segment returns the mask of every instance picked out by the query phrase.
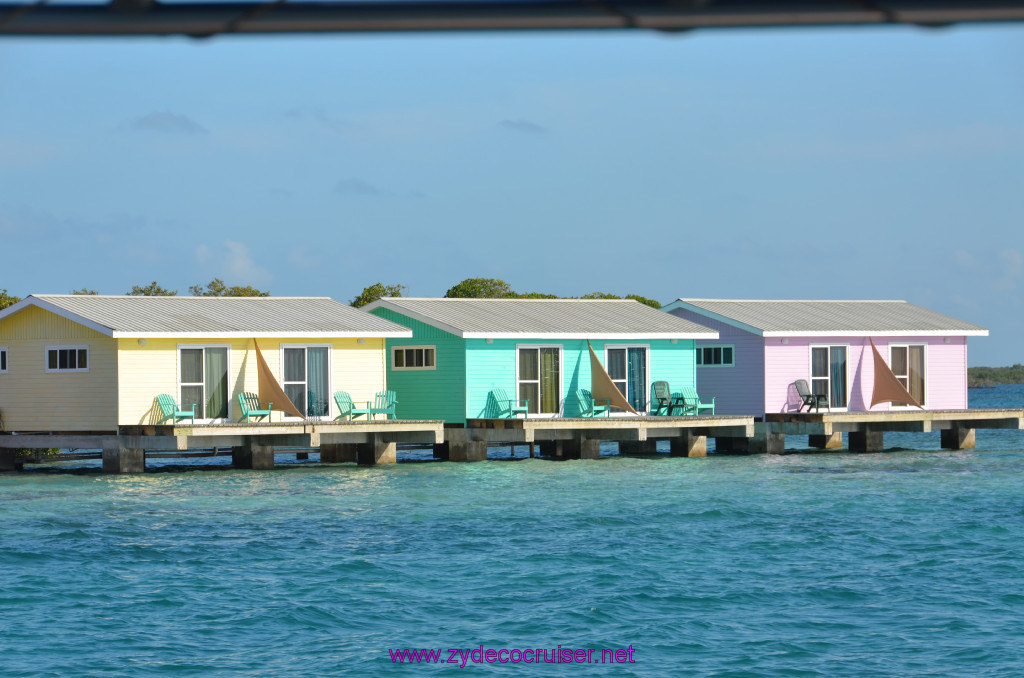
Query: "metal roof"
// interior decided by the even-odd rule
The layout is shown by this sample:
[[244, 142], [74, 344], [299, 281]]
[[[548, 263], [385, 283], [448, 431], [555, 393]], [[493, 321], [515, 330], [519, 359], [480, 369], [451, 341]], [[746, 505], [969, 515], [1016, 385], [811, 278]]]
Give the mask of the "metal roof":
[[1024, 1], [1011, 0], [604, 0], [597, 2], [585, 0], [279, 0], [272, 2], [242, 0], [10, 0], [0, 3], [0, 35], [183, 35], [203, 37], [221, 34], [305, 33], [395, 31], [563, 30], [567, 29], [684, 31], [693, 29], [783, 26], [908, 24], [938, 26], [962, 22], [1021, 21], [1024, 17]]
[[392, 297], [382, 299], [367, 306], [367, 310], [386, 308], [464, 338], [655, 339], [715, 339], [718, 333], [700, 325], [663, 312], [633, 300], [519, 299], [465, 299]]
[[411, 337], [411, 330], [326, 297], [212, 297], [156, 296], [56, 295], [32, 295], [0, 312], [0, 320], [30, 305], [39, 307], [112, 337], [165, 338], [189, 337], [198, 338], [230, 338], [253, 337], [292, 338], [387, 337]]
[[741, 300], [719, 299], [681, 299], [664, 306], [665, 312], [680, 309], [689, 310], [763, 336], [862, 336], [884, 334], [891, 336], [926, 336], [935, 335], [988, 336], [988, 330], [980, 326], [950, 317], [901, 300]]

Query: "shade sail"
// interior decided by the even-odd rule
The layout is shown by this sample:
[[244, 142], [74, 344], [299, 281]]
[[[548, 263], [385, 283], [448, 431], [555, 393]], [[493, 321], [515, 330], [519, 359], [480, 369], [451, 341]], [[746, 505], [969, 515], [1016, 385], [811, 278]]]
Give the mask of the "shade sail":
[[305, 415], [300, 412], [286, 394], [274, 376], [262, 355], [257, 342], [253, 338], [257, 359], [259, 398], [261, 402], [272, 402], [278, 410], [305, 419]]
[[612, 407], [618, 408], [634, 414], [638, 414], [614, 383], [602, 364], [588, 341], [588, 347], [590, 354], [592, 383], [590, 389], [595, 400], [607, 399]]
[[899, 381], [878, 351], [872, 340], [869, 338], [873, 353], [874, 363], [874, 379], [871, 403], [872, 407], [882, 402], [899, 403], [910, 403], [921, 409], [924, 409]]

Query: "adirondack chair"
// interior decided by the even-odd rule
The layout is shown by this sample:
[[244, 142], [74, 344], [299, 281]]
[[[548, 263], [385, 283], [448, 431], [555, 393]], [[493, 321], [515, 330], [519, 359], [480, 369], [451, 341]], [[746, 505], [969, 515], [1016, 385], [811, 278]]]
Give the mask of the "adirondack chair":
[[607, 417], [610, 411], [610, 399], [605, 399], [595, 400], [590, 390], [580, 389], [575, 392], [580, 412], [582, 417], [593, 417], [603, 415]]
[[272, 402], [268, 402], [265, 409], [261, 408], [261, 404], [257, 394], [250, 392], [238, 393], [238, 399], [241, 415], [238, 421], [242, 421], [249, 422], [250, 418], [254, 418], [259, 421], [265, 418], [269, 421], [272, 411]]
[[375, 393], [375, 398], [372, 405], [369, 400], [367, 403], [367, 410], [368, 418], [374, 419], [376, 414], [384, 414], [386, 419], [396, 419], [396, 413], [397, 396], [395, 391], [389, 390]]
[[349, 394], [343, 391], [338, 391], [334, 393], [334, 399], [339, 410], [339, 414], [334, 420], [338, 420], [346, 417], [351, 420], [364, 414], [369, 414], [368, 410], [364, 408], [356, 408]]
[[673, 416], [674, 410], [678, 409], [681, 414], [685, 414], [686, 405], [682, 397], [673, 395], [667, 381], [654, 381], [651, 386], [652, 393], [651, 402], [651, 414], [657, 416]]
[[800, 379], [793, 383], [802, 401], [801, 405], [797, 408], [799, 413], [805, 405], [807, 408], [809, 413], [812, 405], [816, 411], [819, 411], [819, 404], [824, 403], [830, 412], [830, 404], [827, 395], [823, 394], [816, 394], [812, 393], [806, 380]]
[[684, 412], [688, 414], [697, 415], [705, 411], [710, 410], [711, 415], [715, 415], [715, 397], [711, 398], [710, 402], [705, 402], [701, 400], [695, 388], [691, 386], [681, 388], [681, 394], [685, 404]]
[[524, 419], [528, 419], [529, 409], [529, 399], [517, 399], [509, 398], [506, 391], [501, 388], [493, 388], [490, 392], [489, 397], [494, 401], [496, 412], [495, 411], [496, 418], [515, 418], [519, 413], [523, 413]]
[[177, 403], [171, 395], [165, 394], [161, 394], [157, 396], [157, 401], [163, 415], [163, 417], [156, 423], [159, 424], [171, 418], [172, 424], [189, 417], [194, 425], [195, 411], [195, 405], [193, 404], [188, 411], [178, 407]]

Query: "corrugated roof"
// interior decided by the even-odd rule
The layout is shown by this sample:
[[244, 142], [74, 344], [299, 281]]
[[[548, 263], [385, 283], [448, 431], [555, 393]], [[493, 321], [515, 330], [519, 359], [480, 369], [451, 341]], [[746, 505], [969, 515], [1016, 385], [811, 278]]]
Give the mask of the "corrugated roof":
[[411, 333], [408, 329], [326, 297], [168, 297], [81, 295], [32, 295], [0, 313], [0, 319], [28, 305], [35, 305], [114, 337], [317, 337], [410, 337]]
[[682, 298], [664, 307], [668, 312], [676, 308], [685, 308], [765, 336], [809, 336], [886, 334], [891, 335], [959, 335], [987, 336], [988, 329], [900, 300], [759, 300], [691, 299]]
[[692, 322], [676, 317], [633, 300], [513, 299], [466, 299], [393, 297], [382, 299], [367, 306], [367, 310], [379, 307], [390, 309], [462, 337], [504, 338], [613, 338], [620, 339], [691, 338], [710, 339], [717, 338], [717, 332]]

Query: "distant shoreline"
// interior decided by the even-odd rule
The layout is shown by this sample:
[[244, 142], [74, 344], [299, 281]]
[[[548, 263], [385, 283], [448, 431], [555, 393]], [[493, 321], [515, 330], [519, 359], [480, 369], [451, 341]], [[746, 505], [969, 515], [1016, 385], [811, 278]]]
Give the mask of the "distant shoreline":
[[1024, 384], [1024, 365], [1016, 364], [1008, 367], [968, 367], [968, 388], [982, 388], [1003, 385]]

